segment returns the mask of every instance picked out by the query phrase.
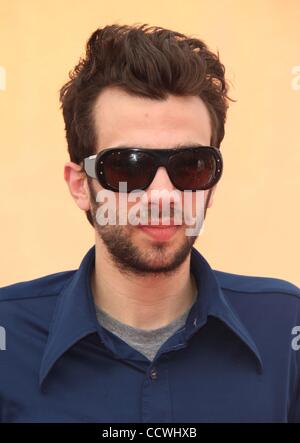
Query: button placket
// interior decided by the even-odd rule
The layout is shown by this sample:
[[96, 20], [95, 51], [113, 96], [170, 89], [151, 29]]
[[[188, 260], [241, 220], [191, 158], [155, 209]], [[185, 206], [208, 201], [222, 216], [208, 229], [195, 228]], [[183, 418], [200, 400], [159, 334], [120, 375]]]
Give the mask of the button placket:
[[158, 377], [158, 372], [156, 367], [153, 367], [150, 372], [150, 377], [152, 380], [156, 380]]

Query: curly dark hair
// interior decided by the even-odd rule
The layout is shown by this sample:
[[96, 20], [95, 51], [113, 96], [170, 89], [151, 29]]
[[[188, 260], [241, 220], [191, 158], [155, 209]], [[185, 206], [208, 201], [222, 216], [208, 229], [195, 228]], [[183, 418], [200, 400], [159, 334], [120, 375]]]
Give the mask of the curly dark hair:
[[[65, 125], [66, 136], [70, 160], [79, 164], [85, 157], [96, 153], [96, 136], [93, 115], [94, 104], [102, 90], [108, 86], [121, 86], [127, 94], [159, 100], [167, 99], [168, 95], [186, 96], [191, 95], [201, 97], [208, 109], [211, 121], [212, 131], [211, 145], [219, 148], [225, 132], [224, 128], [228, 104], [228, 85], [225, 79], [225, 69], [219, 58], [219, 53], [215, 54], [211, 52], [203, 41], [171, 30], [146, 24], [138, 25], [123, 25], [113, 24], [93, 32], [86, 44], [86, 54], [69, 74], [70, 79], [60, 90], [60, 99]], [[91, 214], [88, 210], [86, 214], [89, 221], [93, 226]]]

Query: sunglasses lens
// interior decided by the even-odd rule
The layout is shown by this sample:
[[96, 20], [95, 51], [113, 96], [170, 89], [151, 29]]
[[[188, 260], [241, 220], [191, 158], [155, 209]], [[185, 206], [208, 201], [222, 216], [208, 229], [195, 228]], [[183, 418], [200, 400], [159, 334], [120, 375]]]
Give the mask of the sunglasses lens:
[[211, 151], [203, 148], [198, 148], [195, 150], [187, 150], [185, 153], [184, 150], [170, 158], [169, 165], [169, 169], [170, 175], [176, 187], [181, 190], [202, 190], [207, 189], [213, 185], [217, 176], [220, 171], [217, 159]]
[[102, 169], [104, 181], [116, 190], [119, 190], [119, 182], [127, 182], [127, 191], [129, 192], [136, 189], [143, 189], [148, 185], [153, 168], [153, 160], [150, 156], [143, 152], [127, 151], [117, 150], [119, 151], [113, 151], [105, 158]]

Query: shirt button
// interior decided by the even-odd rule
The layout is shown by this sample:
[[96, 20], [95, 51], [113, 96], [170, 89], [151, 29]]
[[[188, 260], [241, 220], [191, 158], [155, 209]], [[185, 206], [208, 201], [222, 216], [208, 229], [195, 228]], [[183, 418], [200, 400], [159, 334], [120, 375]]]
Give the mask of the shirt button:
[[197, 325], [197, 318], [195, 318], [193, 323], [196, 328]]
[[150, 372], [150, 375], [151, 379], [157, 379], [158, 373], [157, 374], [157, 370], [156, 368], [152, 368]]

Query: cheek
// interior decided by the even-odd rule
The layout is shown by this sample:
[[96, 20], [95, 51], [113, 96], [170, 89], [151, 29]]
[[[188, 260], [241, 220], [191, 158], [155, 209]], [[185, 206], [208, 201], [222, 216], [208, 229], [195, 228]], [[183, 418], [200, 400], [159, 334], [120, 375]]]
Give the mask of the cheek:
[[206, 205], [207, 204], [207, 200], [209, 197], [209, 190], [205, 190], [207, 191], [204, 191], [204, 204]]
[[139, 219], [140, 215], [139, 208], [142, 206], [139, 198], [134, 199], [134, 197], [131, 198], [132, 201], [127, 201], [130, 199], [129, 194], [125, 193], [115, 193], [115, 198], [116, 204], [115, 211], [117, 215], [121, 225], [129, 227], [132, 225], [135, 226], [136, 224], [136, 219]]
[[198, 191], [191, 193], [183, 194], [182, 199], [182, 213], [193, 217], [199, 217], [201, 214], [204, 215], [204, 210], [209, 191], [205, 191]]
[[96, 202], [96, 198], [98, 193], [102, 188], [101, 187], [96, 180], [90, 179], [88, 179], [85, 184], [85, 187], [90, 196], [90, 197], [94, 203]]
[[200, 214], [204, 216], [204, 210], [206, 203], [208, 195], [208, 190], [204, 191], [198, 191], [194, 194], [197, 194], [197, 196], [195, 195], [193, 202], [193, 213], [194, 215], [198, 214], [199, 215]]

